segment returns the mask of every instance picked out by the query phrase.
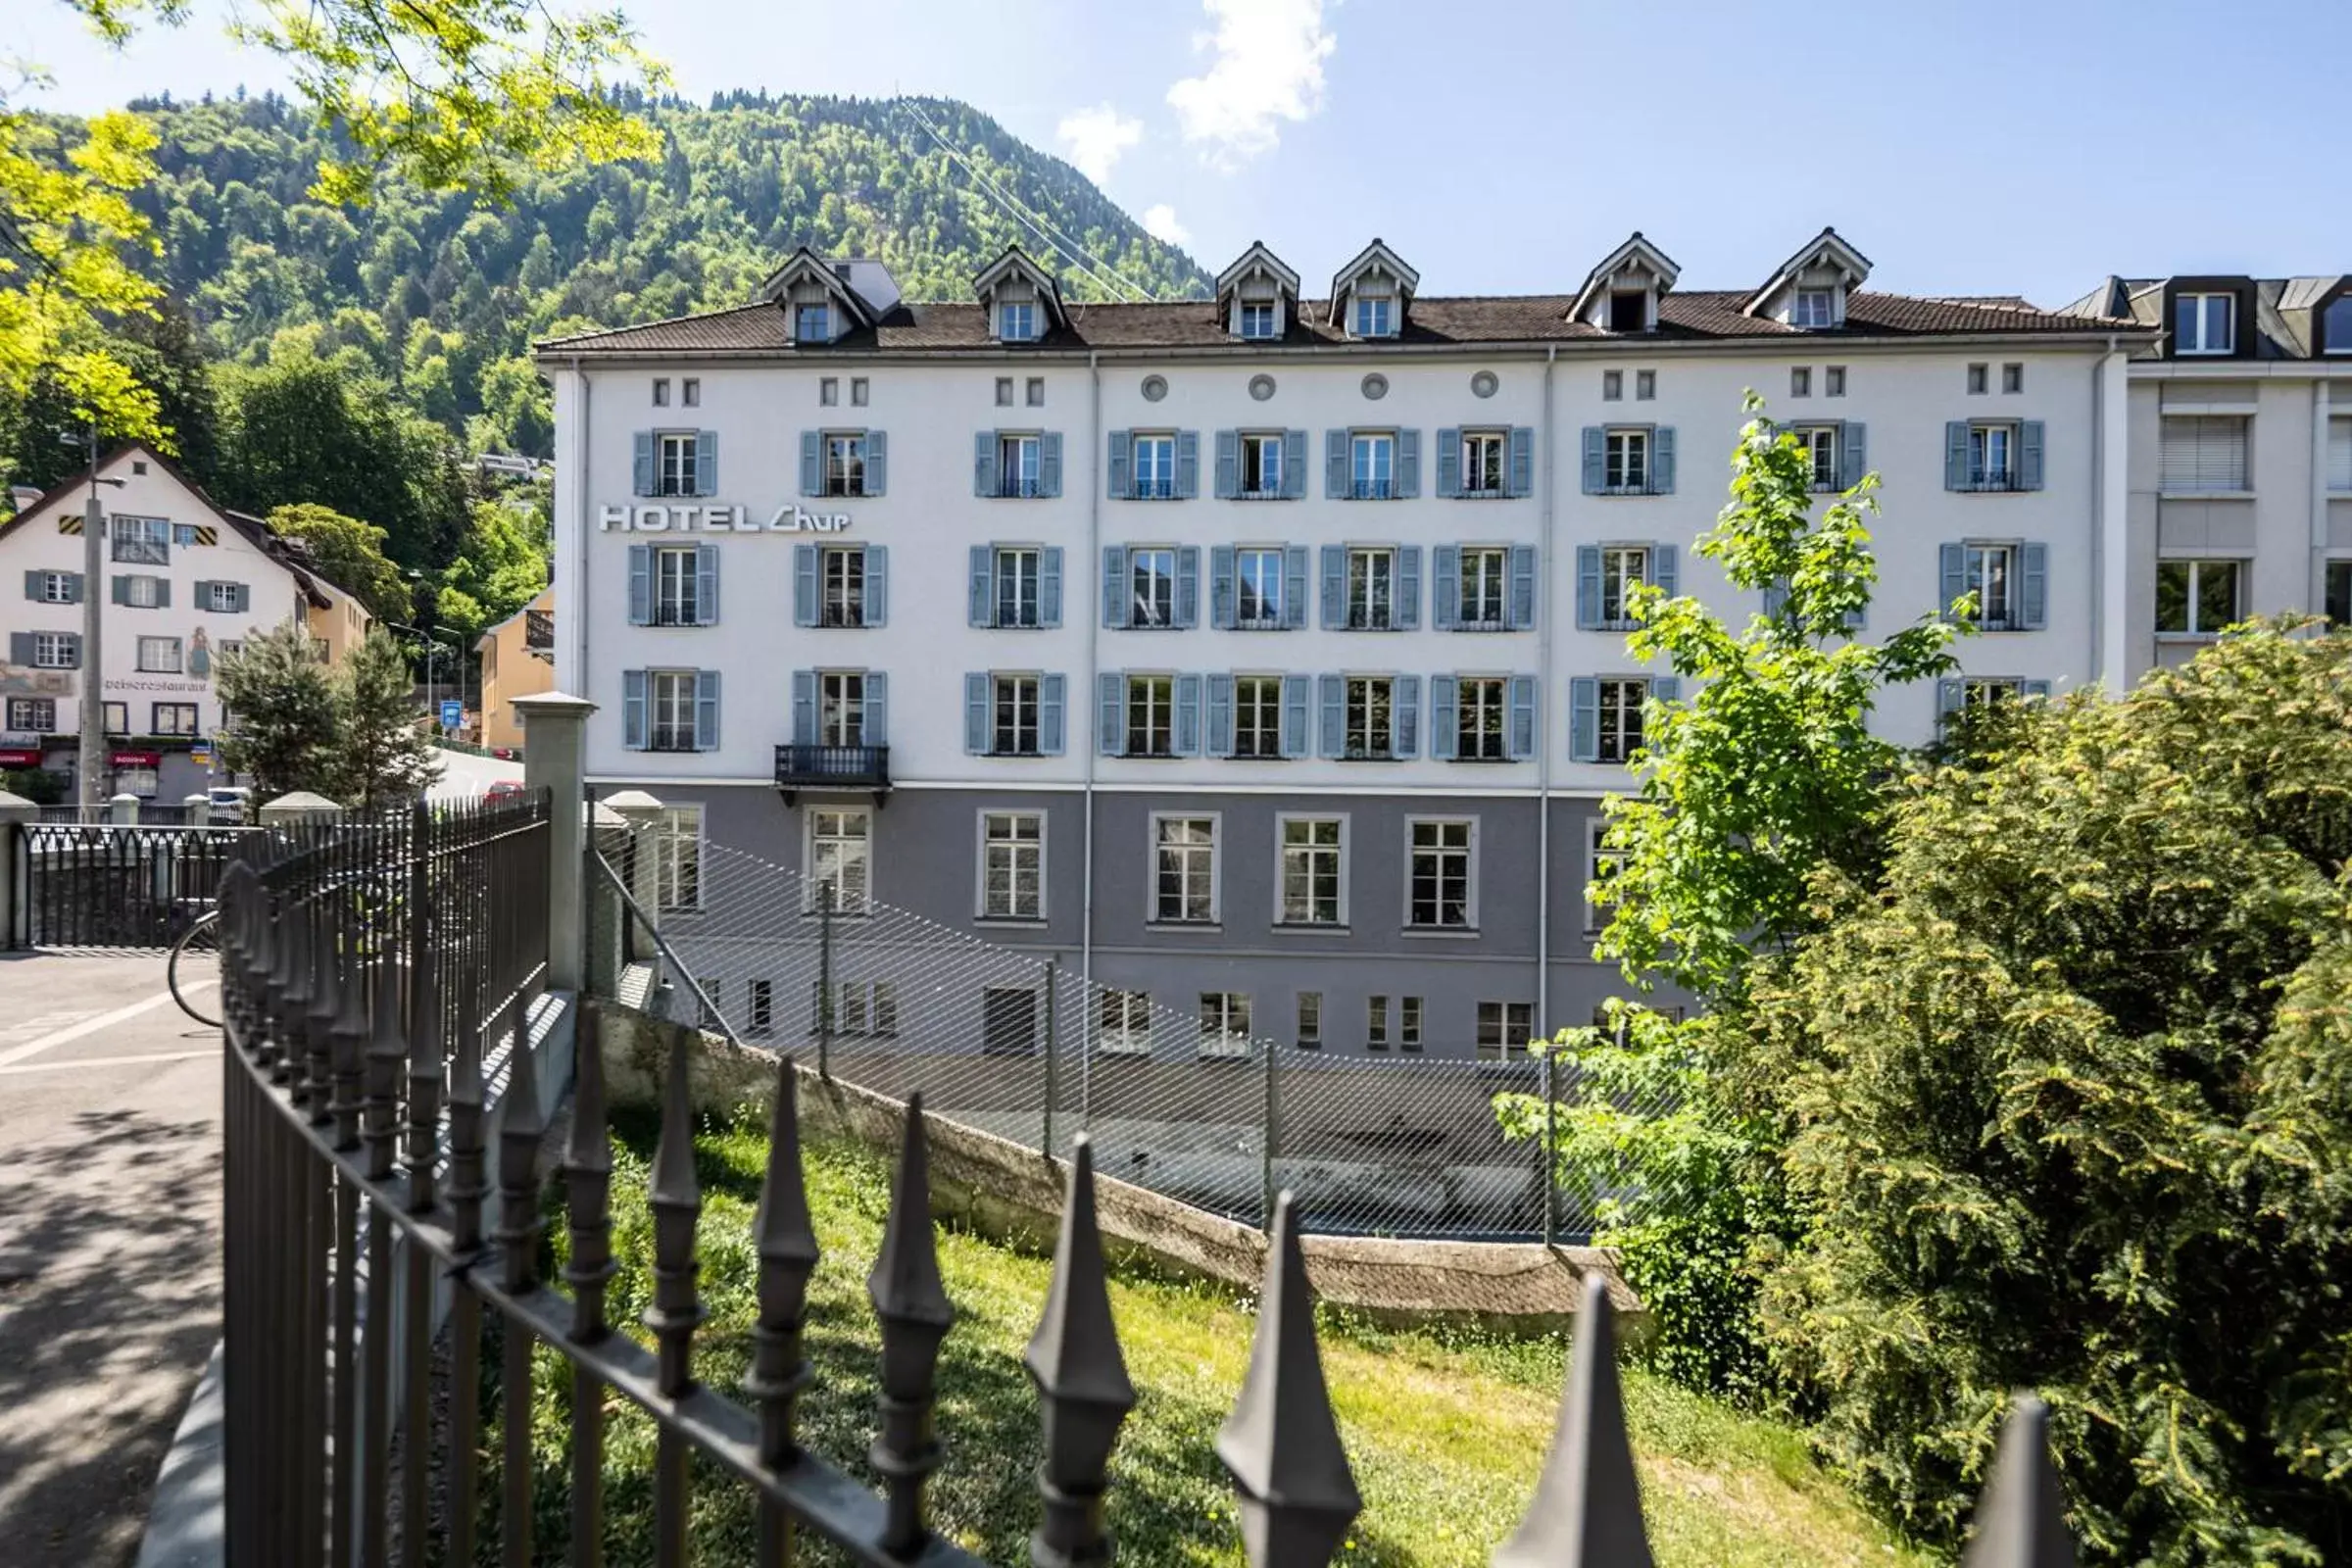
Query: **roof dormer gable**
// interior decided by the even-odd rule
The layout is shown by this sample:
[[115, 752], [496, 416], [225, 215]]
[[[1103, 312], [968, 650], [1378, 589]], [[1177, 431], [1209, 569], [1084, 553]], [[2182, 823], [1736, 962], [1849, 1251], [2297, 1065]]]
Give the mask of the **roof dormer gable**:
[[1227, 331], [1239, 338], [1282, 338], [1297, 311], [1300, 281], [1299, 276], [1260, 242], [1255, 241], [1216, 279], [1216, 305]]
[[1327, 322], [1353, 337], [1373, 338], [1397, 336], [1402, 330], [1405, 316], [1418, 285], [1418, 274], [1378, 237], [1333, 277]]
[[1658, 301], [1679, 279], [1679, 266], [1637, 230], [1591, 270], [1570, 310], [1571, 318], [1612, 333], [1654, 331], [1658, 318]]
[[1033, 342], [1069, 323], [1057, 280], [1014, 245], [974, 278], [975, 294], [988, 313], [991, 336], [1004, 343]]
[[832, 265], [803, 245], [762, 283], [762, 294], [788, 313], [795, 343], [825, 344], [835, 342], [855, 327], [872, 327], [876, 315], [844, 275], [849, 264]]
[[1742, 305], [1743, 315], [1779, 320], [1801, 329], [1820, 329], [1844, 325], [1847, 295], [1868, 280], [1870, 262], [1830, 227], [1826, 228], [1781, 266], [1769, 282]]

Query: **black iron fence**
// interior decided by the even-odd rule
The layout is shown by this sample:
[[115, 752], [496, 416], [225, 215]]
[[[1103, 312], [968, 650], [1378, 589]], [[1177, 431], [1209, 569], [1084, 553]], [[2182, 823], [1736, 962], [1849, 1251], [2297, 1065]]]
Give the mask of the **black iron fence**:
[[214, 906], [216, 890], [227, 865], [239, 853], [248, 831], [240, 828], [41, 821], [15, 825], [26, 942], [35, 947], [167, 948]]

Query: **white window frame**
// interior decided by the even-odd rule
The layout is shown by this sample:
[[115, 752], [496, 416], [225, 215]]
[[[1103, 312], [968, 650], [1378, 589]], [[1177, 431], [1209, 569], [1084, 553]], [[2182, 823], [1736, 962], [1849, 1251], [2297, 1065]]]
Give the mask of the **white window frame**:
[[[1624, 765], [1646, 744], [1645, 708], [1652, 682], [1646, 677], [1627, 676], [1600, 676], [1595, 699], [1595, 761], [1605, 765]], [[1613, 727], [1609, 721], [1612, 711], [1617, 719]]]
[[1239, 438], [1238, 468], [1236, 479], [1240, 496], [1245, 499], [1278, 499], [1282, 496], [1284, 476], [1284, 436], [1282, 432], [1251, 431], [1242, 433]]
[[1385, 295], [1359, 295], [1354, 298], [1351, 316], [1352, 335], [1364, 339], [1392, 337], [1396, 332], [1396, 302], [1393, 297]]
[[1272, 340], [1280, 337], [1280, 304], [1273, 301], [1242, 301], [1238, 308], [1239, 336], [1247, 340]]
[[1834, 424], [1800, 425], [1794, 432], [1807, 451], [1811, 467], [1811, 488], [1818, 492], [1839, 490], [1841, 476], [1838, 427]]
[[1971, 540], [1963, 541], [1963, 591], [1977, 593], [1979, 610], [1978, 624], [1984, 630], [1999, 631], [2017, 629], [2022, 586], [2020, 571], [2021, 550], [2014, 541]]
[[826, 497], [856, 498], [864, 496], [863, 484], [867, 473], [866, 432], [860, 431], [828, 431], [821, 434], [821, 459], [820, 489]]
[[1006, 342], [1032, 342], [1037, 338], [1037, 305], [1031, 301], [1004, 301], [998, 307], [1000, 339]]
[[[1240, 546], [1235, 551], [1235, 621], [1237, 628], [1248, 630], [1281, 629], [1286, 625], [1287, 566], [1285, 552], [1281, 547]], [[1253, 600], [1256, 613], [1251, 613]]]
[[12, 697], [6, 699], [6, 727], [11, 731], [35, 734], [51, 734], [56, 732], [57, 700], [53, 698]]
[[[1039, 674], [1028, 672], [997, 672], [990, 675], [989, 753], [992, 757], [1035, 758], [1042, 755], [1041, 699], [1042, 682]], [[1008, 749], [1004, 746], [1007, 705], [1010, 709], [1012, 746]], [[1028, 745], [1024, 748], [1020, 743], [1025, 733]]]
[[[1173, 629], [1177, 606], [1178, 551], [1172, 546], [1147, 545], [1129, 548], [1127, 564], [1130, 603], [1129, 627], [1141, 629]], [[1164, 607], [1159, 603], [1157, 589], [1164, 587]]]
[[1171, 431], [1136, 432], [1131, 441], [1132, 497], [1144, 500], [1167, 500], [1176, 497], [1176, 437]]
[[1324, 995], [1321, 991], [1298, 992], [1295, 997], [1295, 1046], [1301, 1050], [1320, 1050], [1323, 1044]]
[[[1174, 757], [1175, 680], [1173, 673], [1130, 672], [1125, 677], [1122, 708], [1125, 734], [1120, 755], [1131, 758], [1163, 759]], [[1142, 750], [1135, 745], [1139, 727], [1137, 707], [1140, 698], [1143, 707], [1141, 727], [1146, 743]]]
[[664, 497], [691, 497], [699, 493], [698, 433], [694, 431], [658, 431], [655, 436], [657, 467], [656, 472], [656, 494]]
[[677, 753], [695, 751], [697, 736], [696, 709], [699, 693], [699, 671], [692, 669], [661, 668], [647, 670], [647, 747], [648, 751]]
[[1459, 493], [1466, 497], [1498, 497], [1507, 494], [1509, 485], [1507, 432], [1492, 429], [1463, 430], [1460, 437]]
[[33, 667], [45, 669], [71, 669], [77, 666], [75, 634], [51, 631], [40, 631], [33, 634]]
[[107, 523], [111, 561], [120, 564], [169, 565], [173, 535], [172, 524], [166, 518], [117, 514]]
[[1251, 1053], [1252, 1008], [1250, 994], [1242, 992], [1204, 992], [1200, 994], [1198, 1054], [1205, 1057], [1249, 1056]]
[[993, 551], [991, 568], [991, 624], [997, 628], [1035, 629], [1042, 625], [1042, 552], [1038, 546], [998, 546]]
[[1610, 494], [1637, 495], [1649, 493], [1652, 475], [1651, 457], [1652, 432], [1648, 426], [1611, 426], [1604, 430], [1603, 491]]
[[817, 743], [822, 746], [845, 748], [862, 747], [868, 744], [862, 730], [866, 691], [866, 672], [862, 669], [834, 669], [817, 671]]
[[126, 577], [125, 608], [148, 609], [161, 608], [162, 586], [168, 579], [148, 574], [133, 574]]
[[1476, 1004], [1476, 1055], [1481, 1061], [1504, 1061], [1529, 1055], [1529, 1044], [1533, 1038], [1533, 1004], [1526, 1002], [1501, 1002], [1481, 1000]]
[[64, 605], [73, 603], [72, 593], [73, 573], [62, 571], [43, 571], [42, 576], [42, 592], [38, 603]]
[[207, 584], [210, 590], [207, 604], [201, 608], [208, 613], [237, 613], [238, 584], [231, 582], [214, 581]]
[[1837, 325], [1836, 290], [1832, 287], [1799, 287], [1792, 291], [1789, 309], [1789, 324], [1800, 329], [1825, 329]]
[[[1350, 674], [1343, 676], [1343, 760], [1395, 760], [1396, 752], [1396, 677], [1384, 674]], [[1363, 738], [1359, 746], [1351, 738], [1360, 732]]]
[[[2175, 333], [2176, 356], [2216, 357], [2234, 353], [2237, 296], [2229, 291], [2192, 291], [2176, 294], [2172, 326]], [[2217, 344], [2208, 341], [2207, 306], [2216, 299], [2225, 303], [2223, 318], [2224, 340]], [[2193, 306], [2194, 335], [2182, 329], [2181, 322], [2183, 308]]]
[[653, 548], [653, 623], [657, 626], [690, 626], [699, 623], [699, 562], [697, 546], [664, 545]]
[[[184, 672], [183, 640], [177, 637], [141, 636], [136, 639], [134, 668], [139, 673], [178, 674]], [[169, 663], [155, 662], [168, 649]]]
[[[1402, 928], [1409, 933], [1476, 933], [1479, 929], [1480, 877], [1479, 873], [1481, 826], [1479, 817], [1451, 815], [1412, 815], [1405, 818], [1406, 861], [1403, 888]], [[1429, 847], [1426, 853], [1442, 857], [1464, 856], [1464, 889], [1461, 923], [1421, 922], [1413, 918], [1420, 858], [1425, 852], [1417, 841], [1423, 828], [1466, 827], [1466, 845], [1460, 849], [1442, 843]], [[1441, 914], [1444, 903], [1442, 880], [1438, 901]]]
[[[874, 861], [873, 809], [865, 807], [811, 806], [805, 811], [804, 837], [805, 896], [807, 912], [816, 912], [829, 872], [834, 885], [834, 914], [869, 915], [873, 906]], [[854, 898], [849, 884], [854, 878], [857, 884]]]
[[[1152, 1048], [1152, 1021], [1150, 992], [1107, 987], [1100, 993], [1096, 1009], [1095, 1025], [1099, 1050], [1105, 1054], [1149, 1054]], [[1114, 1012], [1117, 1018], [1115, 1026], [1108, 1018]]]
[[[1211, 928], [1221, 925], [1221, 812], [1154, 811], [1149, 816], [1150, 829], [1146, 911], [1147, 925]], [[1181, 851], [1183, 864], [1179, 901], [1181, 909], [1192, 908], [1194, 896], [1192, 860], [1204, 849], [1207, 867], [1207, 912], [1204, 916], [1182, 912], [1172, 915], [1162, 913], [1160, 891], [1161, 857], [1164, 851]], [[1163, 842], [1163, 826], [1175, 824], [1205, 824], [1209, 827], [1205, 845], [1191, 841]]]
[[1391, 1017], [1390, 998], [1389, 994], [1376, 993], [1366, 995], [1366, 1051], [1386, 1052], [1390, 1049]]
[[[2015, 420], [1980, 419], [1969, 421], [1967, 486], [1970, 490], [2006, 492], [2018, 489], [2020, 481], [2020, 426]], [[1993, 460], [1996, 440], [2002, 459], [1996, 467]]]
[[1040, 475], [1042, 456], [1042, 441], [1040, 435], [1030, 432], [1000, 432], [998, 436], [998, 479], [997, 494], [999, 498], [1036, 498], [1040, 493]]
[[[2218, 636], [2223, 626], [2206, 627], [2201, 618], [2202, 577], [2214, 568], [2227, 568], [2232, 573], [2232, 612], [2226, 625], [2245, 616], [2248, 563], [2241, 557], [2163, 557], [2158, 560], [2157, 589], [2159, 597], [2154, 619], [2158, 639], [2180, 641], [2206, 641]], [[2186, 627], [2166, 629], [2161, 623], [2161, 586], [2169, 568], [2185, 567], [2189, 578], [2184, 598]]]
[[1397, 550], [1391, 546], [1348, 546], [1347, 550], [1345, 589], [1346, 630], [1395, 630]]
[[866, 582], [864, 546], [824, 545], [819, 547], [819, 625], [828, 628], [858, 629], [865, 626]]
[[818, 343], [831, 341], [831, 307], [829, 302], [800, 302], [794, 307], [794, 340], [803, 343]]
[[1646, 544], [1610, 543], [1601, 546], [1601, 593], [1598, 608], [1600, 629], [1628, 629], [1635, 625], [1629, 606], [1632, 591], [1650, 582], [1654, 564], [1651, 547]]
[[[1273, 924], [1283, 930], [1347, 931], [1350, 925], [1349, 815], [1346, 812], [1277, 812], [1275, 840], [1276, 853]], [[1292, 915], [1289, 893], [1294, 855], [1304, 858], [1308, 879], [1308, 913], [1304, 918]], [[1314, 918], [1313, 909], [1317, 897], [1314, 886], [1319, 863], [1327, 858], [1332, 863], [1328, 870], [1332, 884], [1333, 919]], [[1314, 830], [1327, 826], [1337, 830], [1332, 842], [1291, 843], [1293, 827]]]
[[[977, 813], [977, 858], [975, 918], [993, 922], [1043, 923], [1047, 918], [1048, 902], [1047, 865], [1047, 813], [1043, 811], [984, 809]], [[1026, 860], [1034, 883], [1030, 907], [1022, 907], [1020, 875]], [[1001, 858], [1004, 872], [1004, 898], [999, 907], [995, 872]]]
[[[701, 910], [705, 903], [702, 869], [704, 860], [705, 808], [702, 804], [664, 805], [649, 836], [649, 849], [653, 858], [652, 879], [657, 911], [665, 913]], [[687, 900], [679, 895], [690, 887], [693, 897]], [[686, 857], [691, 850], [691, 867]]]
[[1456, 760], [1464, 761], [1501, 761], [1509, 760], [1509, 679], [1505, 676], [1479, 674], [1456, 677]]
[[1425, 1017], [1425, 998], [1420, 995], [1399, 995], [1396, 1000], [1397, 1049], [1405, 1054], [1419, 1054], [1423, 1048], [1423, 1029]]
[[[1282, 700], [1282, 677], [1276, 674], [1241, 673], [1234, 676], [1234, 758], [1244, 760], [1278, 760], [1282, 757], [1280, 730]], [[1262, 697], [1270, 691], [1270, 699], [1245, 704], [1245, 689]], [[1245, 724], [1245, 712], [1250, 720]]]
[[1465, 630], [1504, 630], [1509, 622], [1509, 548], [1504, 546], [1467, 545], [1460, 548], [1456, 627]]
[[1394, 498], [1396, 491], [1396, 437], [1394, 431], [1351, 431], [1349, 446], [1349, 467], [1350, 495], [1355, 499], [1384, 500]]
[[[151, 703], [151, 722], [148, 734], [177, 738], [194, 738], [201, 734], [201, 712], [199, 703], [168, 700]], [[167, 722], [166, 713], [171, 712], [172, 718]]]

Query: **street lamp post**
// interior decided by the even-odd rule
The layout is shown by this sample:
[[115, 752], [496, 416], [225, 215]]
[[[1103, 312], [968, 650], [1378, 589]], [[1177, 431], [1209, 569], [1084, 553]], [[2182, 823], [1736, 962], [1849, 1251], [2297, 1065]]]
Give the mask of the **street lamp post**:
[[[428, 711], [434, 714], [437, 727], [438, 723], [436, 665], [436, 657], [440, 642], [440, 633], [401, 622], [387, 620], [380, 623], [391, 629], [411, 633], [423, 643], [427, 654], [427, 690]], [[464, 695], [462, 662], [459, 666], [460, 695], [462, 704]]]
[[93, 420], [87, 431], [89, 491], [84, 507], [83, 535], [81, 687], [76, 795], [85, 819], [92, 819], [103, 803], [99, 760], [105, 750], [102, 638], [102, 607], [107, 601], [101, 590], [104, 578], [104, 514], [100, 486], [123, 486], [124, 480], [99, 476], [101, 455], [98, 426]]

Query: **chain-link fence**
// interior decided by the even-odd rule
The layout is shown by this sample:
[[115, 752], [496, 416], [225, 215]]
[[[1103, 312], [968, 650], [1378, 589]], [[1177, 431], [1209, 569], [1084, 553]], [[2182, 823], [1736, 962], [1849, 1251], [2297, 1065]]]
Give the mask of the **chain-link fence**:
[[[671, 1008], [750, 1045], [793, 1053], [836, 1077], [896, 1098], [920, 1088], [930, 1112], [1042, 1151], [1064, 1152], [1076, 1131], [1091, 1133], [1100, 1171], [1250, 1225], [1261, 1223], [1277, 1191], [1291, 1190], [1304, 1224], [1316, 1233], [1474, 1240], [1589, 1238], [1604, 1191], [1551, 1179], [1555, 1116], [1537, 1113], [1532, 1134], [1506, 1139], [1494, 1111], [1497, 1095], [1545, 1097], [1564, 1120], [1579, 1089], [1574, 1067], [1517, 1052], [1504, 1060], [1458, 1059], [1469, 1052], [1385, 1058], [1343, 1055], [1279, 1044], [1208, 1004], [1192, 1013], [1083, 977], [1054, 955], [988, 942], [730, 846], [704, 841], [687, 857], [657, 828], [611, 832], [606, 853], [614, 873], [662, 929]], [[644, 968], [610, 977], [627, 1001], [650, 1001]], [[657, 956], [649, 932], [633, 932], [626, 950], [643, 959]], [[619, 933], [606, 930], [591, 941], [616, 952]]]

